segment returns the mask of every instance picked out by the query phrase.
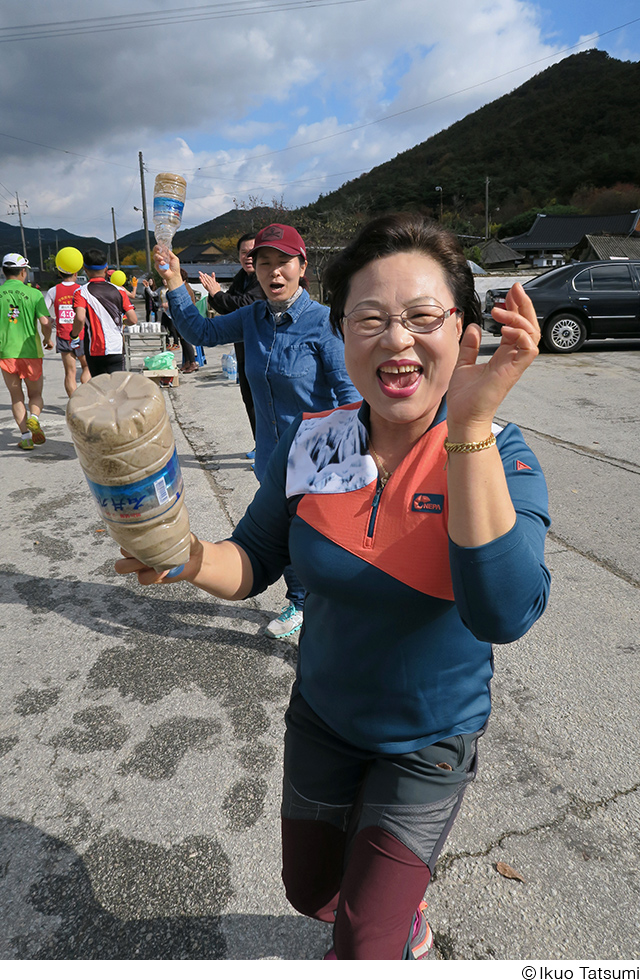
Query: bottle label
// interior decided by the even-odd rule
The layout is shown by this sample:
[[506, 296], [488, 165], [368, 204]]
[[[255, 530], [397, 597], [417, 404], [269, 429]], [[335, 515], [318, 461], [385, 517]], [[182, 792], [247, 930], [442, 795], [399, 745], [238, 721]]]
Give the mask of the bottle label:
[[164, 467], [141, 481], [119, 486], [105, 486], [86, 480], [104, 519], [120, 524], [138, 524], [156, 518], [173, 507], [183, 494], [184, 486], [177, 452], [175, 449], [173, 455]]
[[169, 216], [174, 217], [181, 221], [184, 207], [184, 203], [176, 198], [162, 197], [154, 197], [153, 202], [153, 206], [154, 220], [159, 214], [164, 217]]

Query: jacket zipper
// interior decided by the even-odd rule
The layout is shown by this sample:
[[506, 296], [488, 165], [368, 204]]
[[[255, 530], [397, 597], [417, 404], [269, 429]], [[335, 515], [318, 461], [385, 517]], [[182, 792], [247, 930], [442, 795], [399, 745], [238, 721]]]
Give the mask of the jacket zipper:
[[366, 538], [367, 542], [372, 542], [373, 538], [380, 500], [383, 489], [379, 476], [376, 491], [372, 504], [369, 521]]

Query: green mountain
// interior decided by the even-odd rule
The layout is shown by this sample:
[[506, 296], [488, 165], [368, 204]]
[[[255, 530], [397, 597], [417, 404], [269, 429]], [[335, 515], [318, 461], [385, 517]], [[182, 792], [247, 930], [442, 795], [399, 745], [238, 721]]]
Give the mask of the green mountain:
[[370, 214], [392, 209], [428, 208], [439, 215], [441, 193], [434, 189], [441, 186], [443, 210], [485, 215], [485, 177], [490, 178], [489, 191], [492, 209], [510, 205], [513, 213], [555, 202], [566, 205], [575, 192], [584, 187], [610, 187], [620, 182], [640, 185], [640, 62], [621, 62], [595, 49], [568, 57], [535, 76], [515, 90], [476, 111], [422, 143], [322, 197], [311, 209], [328, 210], [356, 204]]
[[[178, 230], [172, 244], [179, 249], [191, 244], [201, 244], [220, 237], [233, 236], [239, 237], [246, 231], [255, 231], [273, 219], [271, 207], [254, 207], [249, 210], [234, 209], [206, 222], [191, 228]], [[136, 231], [119, 239], [119, 247], [121, 251], [145, 249], [144, 232]], [[152, 226], [150, 229], [151, 248], [155, 242]]]
[[[89, 248], [99, 248], [106, 251], [107, 245], [99, 239], [74, 235], [63, 229], [56, 229], [46, 228], [36, 229], [25, 227], [24, 232], [28, 258], [32, 266], [40, 266], [40, 247], [44, 260], [51, 254], [55, 254], [58, 249], [68, 246], [73, 246], [83, 251]], [[22, 239], [20, 227], [0, 221], [0, 253], [17, 252], [22, 254], [23, 250]]]

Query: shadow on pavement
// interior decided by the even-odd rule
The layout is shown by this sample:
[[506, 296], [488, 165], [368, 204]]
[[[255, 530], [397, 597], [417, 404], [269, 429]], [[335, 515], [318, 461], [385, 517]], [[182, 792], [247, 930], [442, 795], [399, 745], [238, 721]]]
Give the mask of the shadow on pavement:
[[[268, 638], [261, 633], [243, 631], [239, 624], [243, 621], [263, 627], [280, 612], [254, 609], [246, 603], [224, 603], [214, 599], [194, 599], [191, 586], [181, 583], [171, 586], [143, 587], [111, 571], [118, 584], [110, 585], [97, 582], [82, 582], [68, 578], [62, 579], [24, 575], [5, 565], [0, 567], [0, 577], [4, 602], [25, 605], [34, 616], [53, 612], [73, 623], [115, 640], [130, 641], [135, 634], [144, 634], [152, 644], [154, 636], [169, 641], [198, 641], [231, 648], [238, 647], [289, 661], [295, 656], [294, 643]], [[211, 624], [214, 617], [233, 621], [238, 628], [229, 628]]]
[[223, 915], [233, 895], [229, 859], [214, 837], [193, 837], [166, 847], [112, 833], [92, 842], [82, 856], [66, 842], [22, 821], [0, 817], [0, 891], [4, 911], [0, 958], [7, 960], [74, 960], [229, 959], [225, 930], [233, 935], [237, 958], [250, 959], [320, 958], [327, 947], [327, 928], [297, 916]]

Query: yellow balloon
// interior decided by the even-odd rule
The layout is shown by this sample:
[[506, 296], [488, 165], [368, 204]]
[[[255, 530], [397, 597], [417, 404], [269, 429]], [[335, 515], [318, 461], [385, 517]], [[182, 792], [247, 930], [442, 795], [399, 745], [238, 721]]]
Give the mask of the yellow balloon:
[[117, 286], [124, 286], [126, 280], [126, 276], [124, 272], [120, 270], [115, 270], [112, 274], [110, 278], [111, 283]]
[[64, 273], [71, 274], [77, 273], [83, 266], [83, 255], [76, 247], [66, 247], [59, 250], [55, 258], [55, 263], [58, 270]]

